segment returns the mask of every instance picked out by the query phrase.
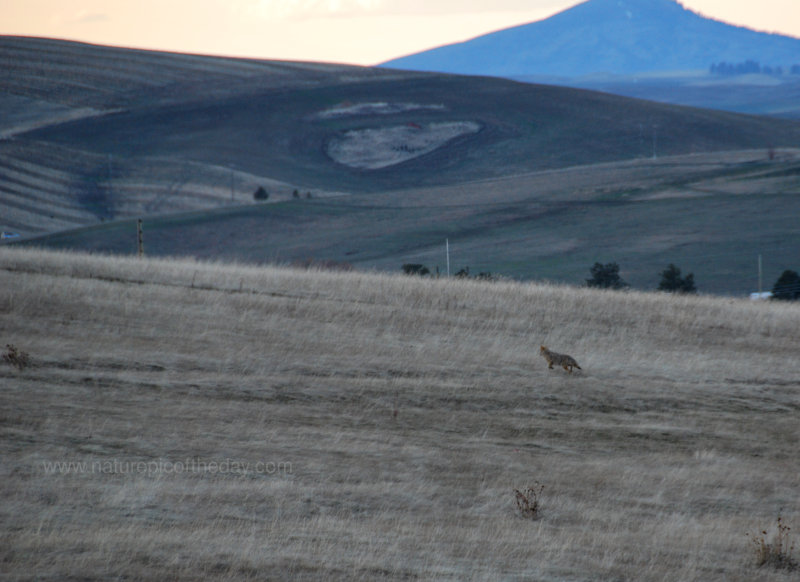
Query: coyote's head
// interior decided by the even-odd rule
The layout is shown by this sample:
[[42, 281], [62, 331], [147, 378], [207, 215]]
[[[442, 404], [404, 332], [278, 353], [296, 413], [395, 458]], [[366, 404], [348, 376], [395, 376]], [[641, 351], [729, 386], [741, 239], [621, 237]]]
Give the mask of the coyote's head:
[[548, 350], [548, 348], [546, 346], [542, 345], [540, 347], [540, 351], [543, 352], [547, 352]]

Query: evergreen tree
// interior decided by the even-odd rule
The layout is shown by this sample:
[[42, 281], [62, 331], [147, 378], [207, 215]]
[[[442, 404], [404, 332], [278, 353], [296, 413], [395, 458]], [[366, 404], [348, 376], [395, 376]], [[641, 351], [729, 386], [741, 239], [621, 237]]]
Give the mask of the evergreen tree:
[[430, 274], [430, 270], [426, 266], [422, 264], [411, 264], [407, 263], [402, 265], [402, 269], [405, 274], [410, 275], [414, 275], [425, 276]]
[[790, 270], [785, 270], [773, 286], [772, 293], [774, 299], [791, 301], [800, 299], [800, 276], [796, 271]]
[[670, 264], [661, 274], [662, 277], [658, 287], [659, 291], [682, 293], [696, 293], [697, 291], [695, 284], [692, 272], [685, 277], [681, 277], [681, 270], [673, 264]]
[[603, 265], [597, 261], [590, 269], [592, 277], [585, 280], [588, 287], [611, 289], [622, 289], [630, 286], [619, 276], [619, 265], [614, 262]]

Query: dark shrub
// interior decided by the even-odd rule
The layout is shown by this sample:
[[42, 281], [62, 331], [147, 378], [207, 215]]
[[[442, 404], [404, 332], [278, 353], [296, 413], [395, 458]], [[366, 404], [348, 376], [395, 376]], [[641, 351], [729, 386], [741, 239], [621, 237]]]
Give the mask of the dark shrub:
[[773, 295], [773, 299], [791, 301], [800, 299], [800, 276], [796, 271], [790, 270], [785, 270], [775, 283], [772, 290]]
[[611, 289], [622, 289], [630, 286], [619, 276], [619, 265], [615, 262], [604, 264], [597, 262], [591, 267], [590, 272], [592, 276], [590, 279], [586, 279], [586, 283], [588, 287]]
[[694, 284], [693, 274], [691, 273], [685, 277], [681, 277], [681, 270], [672, 263], [662, 273], [662, 278], [657, 290], [662, 291], [680, 293], [696, 293], [697, 290]]
[[425, 265], [421, 264], [411, 264], [407, 263], [402, 265], [402, 269], [405, 274], [410, 275], [417, 275], [422, 276], [429, 275], [430, 271]]

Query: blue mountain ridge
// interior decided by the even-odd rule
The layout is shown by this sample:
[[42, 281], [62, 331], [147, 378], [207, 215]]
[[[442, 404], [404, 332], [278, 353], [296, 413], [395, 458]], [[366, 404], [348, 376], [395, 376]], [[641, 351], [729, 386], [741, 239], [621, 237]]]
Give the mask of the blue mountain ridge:
[[707, 71], [712, 63], [725, 62], [738, 63], [750, 60], [786, 69], [800, 62], [800, 39], [776, 34], [763, 33], [704, 17], [687, 9], [674, 0], [589, 0], [546, 19], [490, 33], [464, 42], [442, 46], [385, 62], [379, 66], [404, 69], [475, 75], [510, 77], [530, 75], [549, 75], [563, 77], [578, 77], [602, 73], [621, 75], [676, 72]]

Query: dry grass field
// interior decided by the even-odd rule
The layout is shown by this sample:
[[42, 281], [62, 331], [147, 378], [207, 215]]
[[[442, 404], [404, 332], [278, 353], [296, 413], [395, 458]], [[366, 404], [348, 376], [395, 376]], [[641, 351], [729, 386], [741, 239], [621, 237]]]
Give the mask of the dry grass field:
[[[778, 521], [800, 528], [798, 445], [800, 438], [800, 306], [705, 297], [684, 297], [505, 282], [497, 283], [83, 255], [5, 248], [0, 250], [0, 341], [30, 356], [26, 367], [0, 361], [0, 577], [23, 580], [171, 579], [178, 580], [670, 580], [725, 581], [795, 580], [799, 571], [758, 564], [758, 537], [773, 545]], [[549, 370], [537, 351], [541, 343], [575, 357], [583, 370]], [[534, 518], [520, 515], [513, 492], [543, 484]]]

